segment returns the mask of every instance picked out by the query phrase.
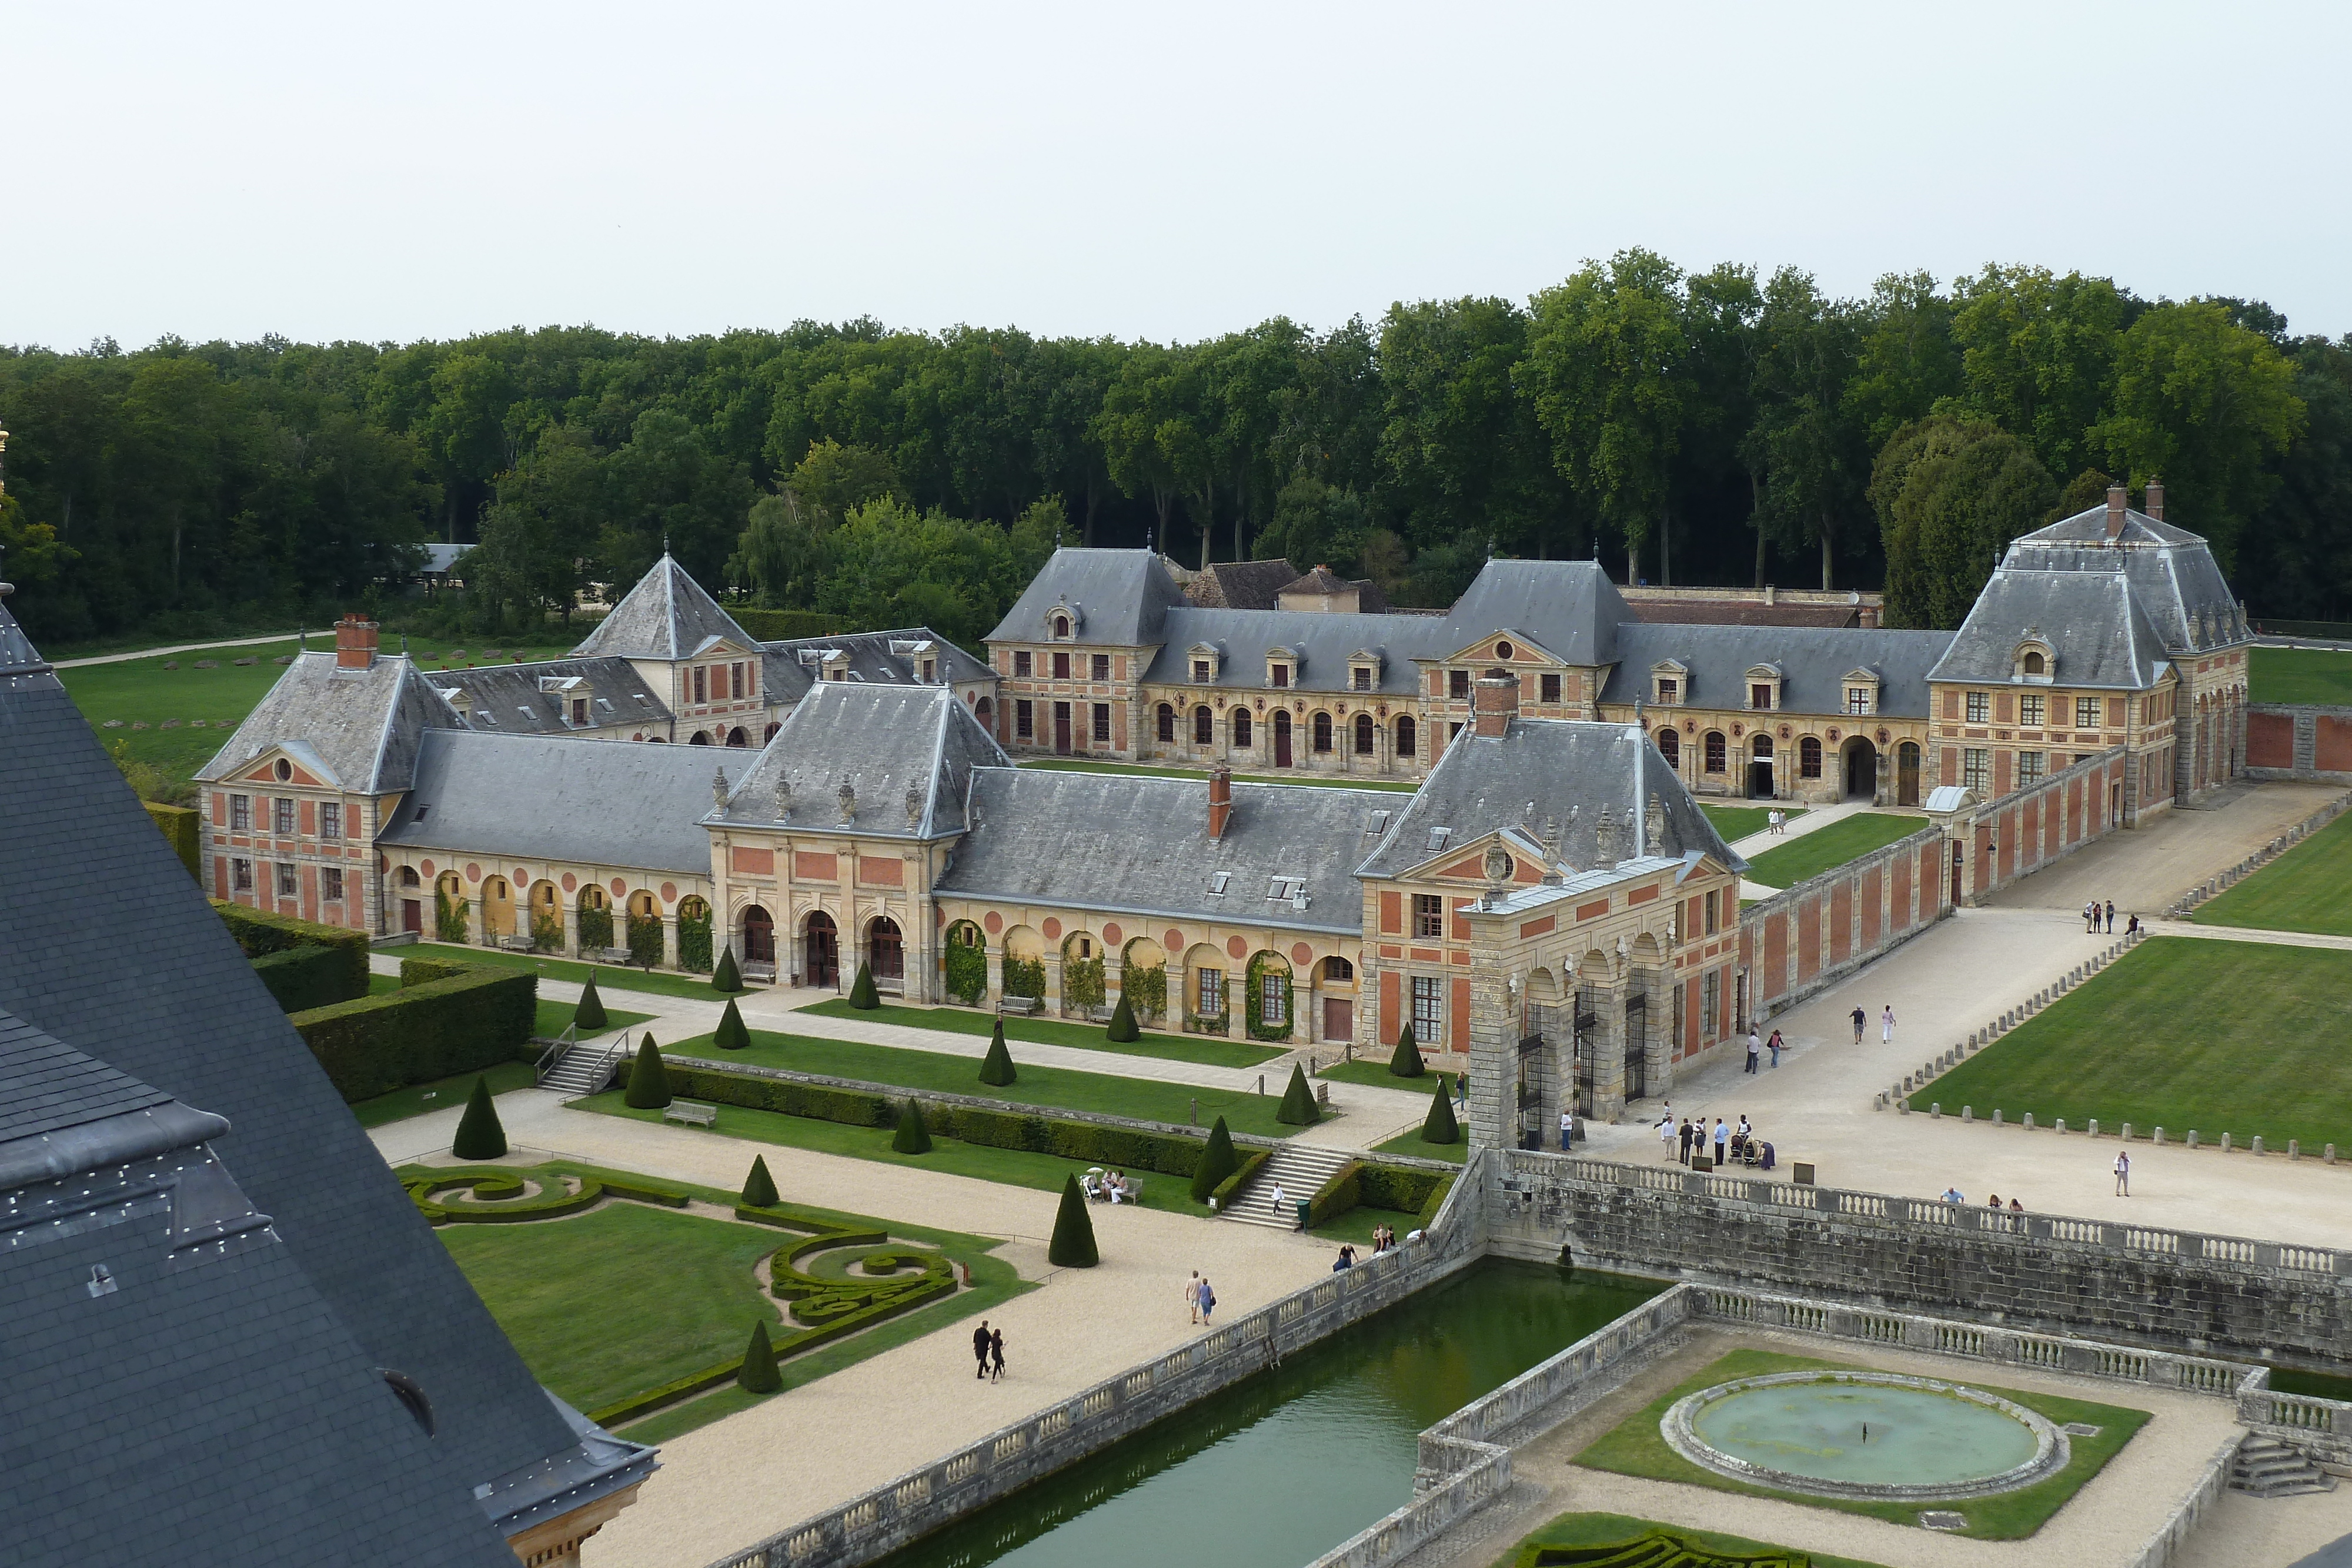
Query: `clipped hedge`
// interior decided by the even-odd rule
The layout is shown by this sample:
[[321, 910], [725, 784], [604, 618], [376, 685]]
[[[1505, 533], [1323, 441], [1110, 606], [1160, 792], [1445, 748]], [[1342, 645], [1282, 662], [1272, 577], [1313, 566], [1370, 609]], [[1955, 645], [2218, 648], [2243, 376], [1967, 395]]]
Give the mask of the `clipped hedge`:
[[1253, 1150], [1243, 1157], [1235, 1171], [1215, 1188], [1209, 1199], [1220, 1213], [1230, 1207], [1235, 1195], [1251, 1181], [1271, 1156], [1269, 1150]]
[[200, 884], [203, 880], [200, 866], [199, 843], [199, 812], [193, 809], [142, 800], [147, 811], [189, 873]]
[[[671, 1207], [685, 1207], [690, 1199], [685, 1191], [648, 1182], [583, 1176], [576, 1193], [561, 1188], [554, 1175], [542, 1167], [508, 1171], [404, 1176], [404, 1186], [430, 1224], [519, 1222], [558, 1218], [583, 1210], [606, 1197]], [[477, 1203], [454, 1206], [441, 1201], [442, 1195], [463, 1189], [470, 1192]], [[524, 1177], [539, 1182], [541, 1190], [535, 1197], [524, 1197]]]
[[251, 966], [283, 1011], [290, 1014], [333, 1005], [367, 994], [368, 983], [363, 965], [355, 988], [347, 953], [309, 944], [263, 955], [251, 960]]
[[1431, 1223], [1456, 1178], [1452, 1175], [1353, 1160], [1338, 1170], [1309, 1201], [1308, 1226], [1310, 1229], [1360, 1206], [1414, 1217], [1412, 1228], [1424, 1228]]
[[316, 923], [218, 900], [210, 901], [243, 952], [250, 960], [303, 946], [321, 947], [336, 955], [342, 968], [341, 999], [363, 997], [367, 993], [371, 939], [366, 932]]
[[896, 1109], [887, 1096], [826, 1087], [720, 1072], [679, 1062], [667, 1062], [666, 1071], [673, 1094], [687, 1099], [772, 1112], [854, 1125], [885, 1127], [895, 1125]]
[[1350, 1161], [1340, 1167], [1309, 1199], [1307, 1227], [1313, 1228], [1358, 1207], [1360, 1200], [1360, 1179], [1364, 1166], [1361, 1161]]
[[439, 957], [418, 956], [403, 957], [400, 967], [400, 982], [403, 988], [424, 985], [478, 971], [486, 967]]
[[369, 996], [292, 1015], [290, 1019], [346, 1101], [354, 1103], [421, 1082], [483, 1070], [497, 1062], [527, 1057], [535, 1020], [537, 976], [531, 971], [480, 969], [381, 996]]

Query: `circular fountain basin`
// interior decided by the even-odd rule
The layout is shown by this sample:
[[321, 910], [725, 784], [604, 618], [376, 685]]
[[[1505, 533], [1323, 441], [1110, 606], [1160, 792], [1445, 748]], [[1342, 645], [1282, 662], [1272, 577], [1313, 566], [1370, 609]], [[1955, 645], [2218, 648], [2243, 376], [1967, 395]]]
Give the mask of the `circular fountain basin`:
[[1927, 1501], [1990, 1495], [2032, 1484], [2063, 1468], [2070, 1458], [2065, 1435], [2033, 1411], [1985, 1391], [1924, 1377], [1824, 1370], [1777, 1374], [1717, 1385], [1678, 1400], [1661, 1423], [1662, 1435], [1681, 1458], [1727, 1478], [1808, 1495], [1886, 1501]]

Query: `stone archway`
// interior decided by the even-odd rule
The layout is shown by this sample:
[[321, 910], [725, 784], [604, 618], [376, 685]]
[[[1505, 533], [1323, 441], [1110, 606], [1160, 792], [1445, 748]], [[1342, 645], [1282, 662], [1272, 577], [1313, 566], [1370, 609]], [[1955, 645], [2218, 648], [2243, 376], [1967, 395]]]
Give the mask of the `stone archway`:
[[877, 986], [904, 988], [904, 942], [900, 928], [895, 919], [880, 915], [870, 921], [867, 929], [867, 961], [871, 974]]
[[837, 987], [840, 979], [838, 930], [831, 915], [822, 909], [809, 913], [803, 926], [803, 984], [813, 987]]
[[1874, 801], [1877, 796], [1880, 757], [1876, 747], [1865, 737], [1854, 736], [1848, 739], [1842, 751], [1843, 798]]
[[774, 966], [776, 959], [773, 919], [761, 905], [754, 904], [746, 906], [741, 912], [740, 922], [744, 956], [747, 962]]

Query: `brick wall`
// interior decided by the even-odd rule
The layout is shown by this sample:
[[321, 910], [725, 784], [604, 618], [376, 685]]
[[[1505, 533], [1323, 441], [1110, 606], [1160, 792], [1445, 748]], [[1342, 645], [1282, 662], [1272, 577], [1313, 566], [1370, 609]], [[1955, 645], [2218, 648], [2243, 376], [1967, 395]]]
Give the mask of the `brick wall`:
[[1918, 934], [1948, 912], [1949, 904], [1937, 868], [1944, 841], [1939, 829], [1927, 825], [1913, 835], [1778, 894], [1744, 913], [1743, 922], [1751, 967], [1755, 1016], [1760, 1020], [1782, 1012]]
[[2257, 779], [2352, 783], [2352, 707], [2302, 705], [2250, 705], [2246, 709], [2246, 773]]

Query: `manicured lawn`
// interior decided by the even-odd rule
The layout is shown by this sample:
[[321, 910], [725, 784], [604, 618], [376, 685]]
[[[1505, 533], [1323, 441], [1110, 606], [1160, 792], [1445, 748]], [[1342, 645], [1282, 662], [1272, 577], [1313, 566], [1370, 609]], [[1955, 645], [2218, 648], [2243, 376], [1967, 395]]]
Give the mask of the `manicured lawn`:
[[2352, 704], [2352, 651], [2256, 647], [2251, 650], [2248, 700], [2254, 703], [2335, 706]]
[[[1237, 781], [1292, 785], [1318, 785], [1412, 794], [1419, 786], [1410, 781], [1372, 779], [1332, 775], [1292, 774], [1237, 774], [1233, 775]], [[1024, 760], [1019, 766], [1044, 769], [1202, 779], [1204, 776], [1202, 770], [1099, 762], [1058, 758]]]
[[1372, 1152], [1417, 1157], [1460, 1165], [1465, 1162], [1468, 1146], [1465, 1134], [1451, 1145], [1433, 1145], [1423, 1141], [1417, 1129], [1375, 1145]]
[[1783, 890], [1924, 830], [1929, 824], [1923, 816], [1872, 812], [1853, 815], [1752, 857], [1746, 880], [1766, 886]]
[[[577, 1003], [541, 999], [537, 1002], [534, 1033], [541, 1037], [553, 1039], [572, 1023]], [[591, 1031], [578, 1038], [593, 1039], [645, 1021], [655, 1015], [608, 1007], [606, 1010], [607, 1023], [604, 1029]]]
[[[933, 1150], [919, 1155], [900, 1154], [891, 1148], [892, 1131], [721, 1104], [712, 1130], [739, 1139], [918, 1168], [1058, 1194], [1068, 1175], [1083, 1172], [1089, 1164], [1038, 1153], [966, 1143], [933, 1133]], [[1143, 1207], [1206, 1218], [1210, 1210], [1191, 1199], [1185, 1177], [1145, 1172], [1136, 1174], [1143, 1185]], [[627, 1108], [621, 1091], [616, 1090], [570, 1103], [572, 1108], [655, 1124], [662, 1122], [661, 1110]]]
[[2208, 1145], [2228, 1131], [2241, 1149], [2257, 1134], [2282, 1153], [2291, 1137], [2315, 1154], [2328, 1141], [2352, 1147], [2352, 1055], [2342, 1045], [2352, 1019], [2352, 952], [2186, 937], [2157, 937], [2144, 941], [2099, 975], [1909, 1098], [1915, 1112], [1939, 1102], [1948, 1115], [1969, 1104], [1980, 1120], [1999, 1107], [2013, 1124], [2030, 1111], [2042, 1126], [2063, 1115], [2074, 1129], [2096, 1117], [2105, 1132], [2128, 1120], [2142, 1134], [2160, 1124], [2174, 1140], [2194, 1128]]
[[1518, 1548], [1496, 1561], [1495, 1568], [1511, 1568], [1525, 1549], [1531, 1546], [1571, 1547], [1612, 1544], [1636, 1540], [1654, 1530], [1666, 1531], [1689, 1544], [1736, 1556], [1788, 1552], [1810, 1562], [1813, 1568], [1879, 1568], [1875, 1563], [1818, 1552], [1798, 1553], [1788, 1548], [1732, 1535], [1629, 1516], [1606, 1513], [1567, 1513], [1524, 1537]]
[[1013, 1052], [1018, 1076], [1014, 1083], [996, 1088], [979, 1082], [980, 1058], [929, 1052], [896, 1047], [754, 1030], [751, 1045], [737, 1052], [717, 1050], [709, 1035], [662, 1044], [665, 1054], [790, 1070], [908, 1088], [982, 1096], [1044, 1107], [1085, 1111], [1182, 1124], [1191, 1123], [1195, 1100], [1203, 1128], [1223, 1114], [1231, 1130], [1282, 1138], [1299, 1129], [1275, 1121], [1284, 1082], [1269, 1074], [1267, 1095], [1031, 1065]]
[[1575, 1464], [1614, 1473], [1687, 1483], [1720, 1491], [1780, 1498], [1810, 1506], [1856, 1513], [1906, 1526], [1916, 1525], [1922, 1507], [1950, 1509], [1967, 1517], [1967, 1528], [1951, 1533], [1986, 1540], [2017, 1540], [2030, 1535], [2069, 1500], [2151, 1417], [2143, 1411], [2003, 1388], [1969, 1377], [1969, 1384], [2032, 1409], [2055, 1424], [2081, 1423], [2101, 1428], [2096, 1436], [2071, 1437], [2070, 1463], [2053, 1476], [2033, 1485], [1994, 1496], [1932, 1504], [1886, 1503], [1800, 1496], [1734, 1481], [1685, 1461], [1667, 1445], [1659, 1426], [1675, 1402], [1692, 1393], [1732, 1379], [1812, 1368], [1867, 1369], [1855, 1363], [1798, 1357], [1755, 1350], [1733, 1351], [1612, 1428], [1575, 1458]]
[[468, 1072], [418, 1084], [351, 1105], [362, 1126], [377, 1126], [461, 1104], [470, 1093], [476, 1076], [487, 1077], [493, 1095], [531, 1086], [535, 1079], [532, 1064], [516, 1061], [494, 1064], [478, 1074]]
[[[1107, 1039], [1104, 1026], [1043, 1019], [1005, 1018], [1003, 1027], [1008, 1041], [1024, 1041], [1219, 1066], [1246, 1068], [1285, 1054], [1281, 1050], [1244, 1041], [1180, 1034], [1140, 1032], [1135, 1042], [1115, 1043]], [[886, 1004], [872, 1009], [856, 1009], [844, 998], [835, 998], [797, 1010], [825, 1017], [904, 1026], [987, 1038], [991, 1035], [996, 1016], [973, 1009]]]
[[1425, 1070], [1422, 1076], [1411, 1078], [1398, 1076], [1390, 1072], [1386, 1058], [1374, 1059], [1360, 1056], [1352, 1061], [1336, 1061], [1326, 1062], [1317, 1069], [1314, 1076], [1370, 1086], [1418, 1092], [1424, 1095], [1433, 1092], [1435, 1081], [1440, 1074], [1433, 1069]]
[[[535, 970], [547, 979], [584, 983], [593, 967], [573, 960], [476, 946], [426, 943], [392, 950], [396, 954], [419, 954], [479, 965]], [[725, 999], [713, 989], [709, 977], [607, 966], [593, 966], [600, 994], [622, 989], [719, 1001]]]
[[2352, 936], [2352, 813], [2347, 813], [2260, 870], [2193, 911], [2190, 918], [2198, 924]]
[[[1769, 826], [1769, 807], [1737, 807], [1702, 804], [1701, 809], [1727, 842], [1765, 831]], [[1804, 814], [1801, 807], [1779, 808], [1792, 817]]]

